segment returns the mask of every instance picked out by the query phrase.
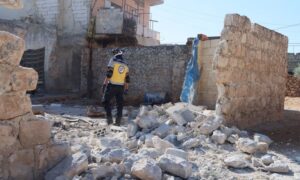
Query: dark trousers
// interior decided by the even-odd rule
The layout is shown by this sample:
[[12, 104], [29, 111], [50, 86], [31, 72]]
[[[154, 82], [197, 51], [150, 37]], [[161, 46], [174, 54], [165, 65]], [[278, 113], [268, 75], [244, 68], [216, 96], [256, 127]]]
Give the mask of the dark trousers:
[[123, 106], [123, 102], [124, 86], [120, 85], [118, 85], [108, 84], [104, 93], [103, 102], [102, 100], [106, 113], [107, 117], [112, 117], [111, 108], [111, 99], [115, 97], [116, 98], [117, 108], [117, 119], [123, 118], [122, 117]]

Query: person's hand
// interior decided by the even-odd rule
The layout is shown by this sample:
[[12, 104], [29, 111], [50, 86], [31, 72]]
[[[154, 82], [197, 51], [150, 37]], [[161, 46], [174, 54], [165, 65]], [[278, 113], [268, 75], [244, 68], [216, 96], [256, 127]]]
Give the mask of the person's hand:
[[107, 85], [105, 84], [103, 84], [102, 87], [102, 93], [105, 93]]
[[128, 89], [125, 89], [124, 91], [124, 95], [128, 95]]

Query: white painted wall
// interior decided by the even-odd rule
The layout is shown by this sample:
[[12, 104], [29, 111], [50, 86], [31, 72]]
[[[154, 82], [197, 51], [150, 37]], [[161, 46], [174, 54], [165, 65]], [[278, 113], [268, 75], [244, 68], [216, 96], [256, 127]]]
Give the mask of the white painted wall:
[[18, 20], [27, 17], [31, 17], [35, 20], [39, 22], [43, 22], [48, 25], [52, 25], [56, 26], [59, 34], [81, 34], [86, 32], [88, 28], [89, 21], [90, 7], [90, 0], [24, 0], [24, 9], [15, 9], [17, 10], [3, 8], [2, 6], [0, 9], [0, 19], [4, 19], [11, 20], [15, 19]]

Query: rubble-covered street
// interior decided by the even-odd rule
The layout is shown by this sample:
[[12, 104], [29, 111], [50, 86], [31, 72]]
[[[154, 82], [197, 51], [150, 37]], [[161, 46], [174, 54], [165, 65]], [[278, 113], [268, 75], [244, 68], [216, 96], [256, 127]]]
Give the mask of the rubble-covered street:
[[296, 14], [299, 10], [300, 2], [252, 1], [231, 2], [227, 1], [136, 0], [0, 0], [0, 180], [274, 180], [300, 180], [300, 52], [298, 31], [289, 29], [300, 27]]
[[[262, 134], [242, 131], [235, 127], [227, 127], [222, 124], [222, 119], [214, 116], [214, 111], [208, 110], [204, 107], [188, 105], [183, 103], [169, 104], [158, 106], [125, 107], [122, 126], [107, 126], [102, 107], [93, 108], [84, 106], [55, 104], [43, 105], [33, 105], [33, 111], [53, 123], [52, 136], [56, 142], [66, 142], [70, 144], [70, 156], [66, 158], [46, 174], [46, 179], [71, 179], [74, 175], [74, 179], [90, 180], [95, 179], [164, 179], [168, 180], [177, 179], [300, 179], [300, 156], [295, 155], [299, 153], [297, 148], [286, 146], [286, 142], [273, 142], [269, 137]], [[99, 116], [93, 118], [87, 117], [86, 113]], [[285, 147], [283, 152], [279, 154], [281, 147]], [[295, 152], [287, 156], [289, 151]]]

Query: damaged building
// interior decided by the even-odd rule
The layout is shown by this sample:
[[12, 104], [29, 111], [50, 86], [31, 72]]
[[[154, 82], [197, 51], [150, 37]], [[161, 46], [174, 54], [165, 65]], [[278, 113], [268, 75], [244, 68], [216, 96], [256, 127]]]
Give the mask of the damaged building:
[[[268, 121], [274, 123], [280, 119], [283, 113], [288, 60], [287, 55], [288, 37], [252, 22], [247, 17], [236, 14], [227, 14], [220, 37], [200, 38], [195, 54], [191, 53], [192, 47], [191, 42], [184, 45], [159, 45], [159, 33], [151, 29], [150, 7], [164, 2], [160, 0], [128, 1], [37, 0], [24, 2], [24, 9], [20, 10], [1, 9], [0, 33], [0, 179], [129, 179], [194, 179], [214, 179], [247, 178], [248, 174], [255, 179], [268, 179], [270, 174], [286, 174], [290, 177], [296, 177], [299, 166], [277, 152], [268, 151], [272, 140], [263, 134], [251, 134], [238, 128], [249, 128]], [[38, 87], [38, 91], [50, 93], [74, 93], [84, 96], [90, 94], [93, 99], [100, 100], [101, 87], [112, 47], [117, 45], [126, 47], [125, 57], [129, 62], [132, 80], [128, 102], [141, 104], [146, 92], [159, 92], [168, 93], [171, 102], [180, 102], [180, 95], [185, 78], [187, 65], [192, 61], [191, 56], [196, 55], [200, 76], [194, 86], [192, 103], [199, 106], [183, 103], [169, 103], [158, 106], [126, 107], [126, 127], [109, 127], [104, 123], [105, 119], [84, 117], [79, 106], [73, 107], [73, 116], [60, 111], [56, 114], [42, 112], [38, 117], [33, 115], [30, 98], [25, 93]], [[16, 8], [20, 7], [20, 1], [0, 1], [0, 5]], [[60, 104], [50, 104], [51, 108], [64, 109]], [[113, 23], [107, 19], [115, 19]], [[231, 171], [239, 168], [239, 172]]]
[[78, 0], [71, 0], [65, 1], [53, 0], [49, 1], [43, 0], [25, 0], [23, 3], [24, 9], [12, 9], [0, 8], [0, 30], [10, 32], [25, 39], [26, 45], [26, 50], [22, 62], [23, 66], [34, 67], [39, 73], [39, 79], [38, 88], [42, 91], [50, 93], [75, 93], [80, 91], [80, 69], [82, 50], [88, 47], [105, 47], [128, 46], [142, 46], [159, 45], [159, 32], [153, 30], [153, 24], [155, 21], [151, 19], [150, 7], [162, 4], [164, 0], [117, 0], [113, 1], [107, 0], [96, 0], [92, 1]]

